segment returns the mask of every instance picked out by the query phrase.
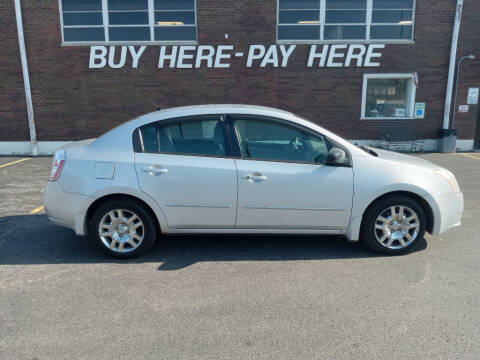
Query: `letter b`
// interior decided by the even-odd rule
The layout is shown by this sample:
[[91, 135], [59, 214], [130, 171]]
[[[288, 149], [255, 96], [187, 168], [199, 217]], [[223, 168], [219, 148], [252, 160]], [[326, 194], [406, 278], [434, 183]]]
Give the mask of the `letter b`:
[[105, 46], [91, 46], [90, 53], [89, 69], [90, 68], [102, 68], [106, 66], [107, 60], [106, 61], [107, 50]]

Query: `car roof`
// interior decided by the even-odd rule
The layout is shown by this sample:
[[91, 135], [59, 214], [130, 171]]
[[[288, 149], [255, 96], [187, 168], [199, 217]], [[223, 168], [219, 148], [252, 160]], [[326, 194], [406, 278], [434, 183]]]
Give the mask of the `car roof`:
[[346, 140], [310, 121], [290, 112], [284, 110], [268, 107], [255, 105], [235, 104], [210, 104], [208, 105], [196, 105], [168, 108], [142, 115], [130, 121], [123, 123], [99, 137], [96, 141], [98, 144], [106, 142], [117, 142], [122, 136], [126, 136], [125, 141], [129, 141], [134, 130], [142, 126], [150, 123], [178, 117], [184, 117], [200, 115], [219, 114], [244, 114], [264, 116], [283, 119], [297, 123], [313, 130], [317, 131], [346, 146], [351, 147]]
[[143, 116], [160, 115], [162, 119], [164, 114], [169, 116], [176, 115], [173, 113], [184, 113], [188, 112], [192, 115], [197, 114], [205, 114], [206, 112], [225, 113], [231, 113], [237, 111], [244, 113], [250, 113], [255, 114], [260, 111], [265, 112], [269, 112], [291, 116], [298, 117], [298, 116], [290, 112], [283, 110], [275, 108], [263, 106], [256, 105], [238, 104], [206, 104], [202, 105], [193, 105], [167, 108], [152, 112]]

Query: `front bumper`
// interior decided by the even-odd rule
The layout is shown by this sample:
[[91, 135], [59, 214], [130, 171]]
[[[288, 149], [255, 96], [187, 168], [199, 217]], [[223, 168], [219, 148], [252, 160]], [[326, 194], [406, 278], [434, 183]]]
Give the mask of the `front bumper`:
[[462, 192], [456, 193], [451, 193], [433, 196], [438, 207], [437, 214], [434, 214], [435, 220], [433, 235], [438, 235], [443, 233], [450, 229], [461, 225], [461, 218], [463, 213], [464, 205], [464, 198]]
[[65, 192], [58, 181], [48, 183], [45, 192], [44, 203], [45, 211], [49, 219], [54, 223], [58, 225], [72, 229], [76, 232], [77, 235], [84, 235], [85, 233], [84, 225], [87, 205], [91, 202], [89, 196]]

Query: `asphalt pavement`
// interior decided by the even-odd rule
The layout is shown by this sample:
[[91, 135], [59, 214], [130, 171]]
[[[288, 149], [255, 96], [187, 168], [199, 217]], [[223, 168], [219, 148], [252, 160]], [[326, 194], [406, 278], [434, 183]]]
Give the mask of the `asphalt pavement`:
[[163, 238], [145, 255], [135, 260], [122, 261], [109, 258], [87, 238], [76, 236], [72, 231], [51, 224], [42, 211], [43, 189], [49, 176], [51, 158], [0, 158], [0, 359], [192, 359], [197, 358], [220, 359], [395, 359], [416, 358], [447, 359], [479, 359], [480, 352], [480, 154], [423, 154], [418, 156], [453, 170], [465, 195], [465, 210], [462, 226], [437, 237], [428, 235], [417, 251], [402, 257], [377, 256], [361, 244], [350, 244], [342, 237], [292, 236], [175, 236]]

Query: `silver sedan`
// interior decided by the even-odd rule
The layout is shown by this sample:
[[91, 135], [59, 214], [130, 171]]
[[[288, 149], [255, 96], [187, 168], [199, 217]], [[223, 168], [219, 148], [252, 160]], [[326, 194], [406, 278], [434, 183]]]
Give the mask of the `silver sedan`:
[[352, 243], [361, 240], [375, 251], [386, 254], [403, 254], [412, 250], [423, 238], [425, 231], [438, 235], [460, 224], [463, 210], [463, 196], [454, 175], [449, 171], [427, 161], [393, 152], [356, 146], [325, 129], [291, 113], [266, 107], [239, 105], [206, 105], [167, 109], [151, 113], [122, 124], [98, 138], [71, 143], [55, 152], [51, 177], [45, 193], [45, 208], [50, 221], [71, 228], [79, 235], [89, 235], [96, 243], [113, 256], [124, 258], [136, 256], [148, 249], [160, 234], [200, 233], [275, 234], [342, 234]]

